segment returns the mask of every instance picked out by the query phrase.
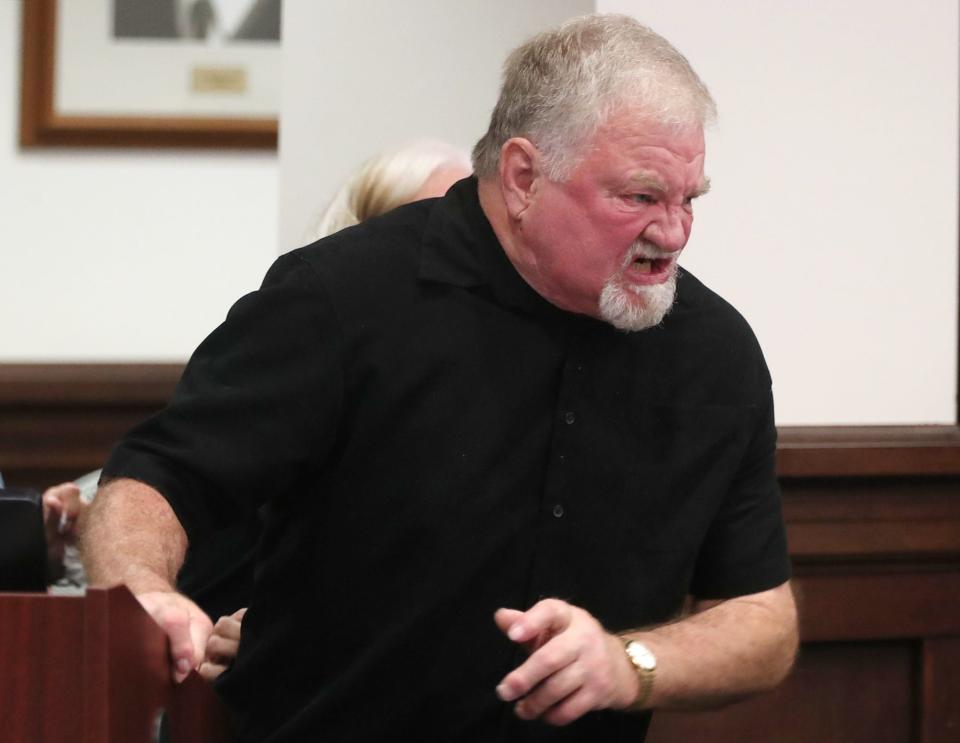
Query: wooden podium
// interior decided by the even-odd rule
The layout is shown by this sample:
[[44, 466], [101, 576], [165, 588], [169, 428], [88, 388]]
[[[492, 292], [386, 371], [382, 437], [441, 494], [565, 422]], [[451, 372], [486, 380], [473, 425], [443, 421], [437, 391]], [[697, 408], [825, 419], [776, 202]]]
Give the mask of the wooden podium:
[[151, 743], [163, 739], [171, 743], [226, 743], [229, 739], [226, 715], [211, 686], [194, 673], [178, 686], [171, 681], [166, 637], [125, 587], [110, 589], [89, 589], [85, 596], [52, 596], [44, 594], [0, 594], [0, 740], [10, 743]]

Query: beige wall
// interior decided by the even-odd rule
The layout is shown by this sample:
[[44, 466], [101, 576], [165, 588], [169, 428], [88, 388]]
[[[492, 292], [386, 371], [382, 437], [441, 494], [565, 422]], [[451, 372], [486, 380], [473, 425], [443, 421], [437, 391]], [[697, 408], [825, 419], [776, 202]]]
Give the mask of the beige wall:
[[235, 298], [256, 287], [276, 253], [277, 187], [277, 153], [178, 151], [44, 149], [21, 151], [18, 145], [20, 20], [21, 0], [0, 0], [0, 362], [32, 361], [182, 360], [223, 317]]
[[599, 0], [600, 10], [626, 12], [644, 20], [679, 46], [703, 76], [718, 101], [720, 121], [708, 139], [707, 168], [714, 190], [699, 205], [693, 236], [682, 262], [740, 309], [757, 331], [773, 373], [779, 424], [954, 423], [956, 410], [958, 253], [957, 225], [958, 135], [958, 5], [956, 0], [925, 0], [913, 4], [892, 0], [805, 0], [801, 2], [738, 0], [710, 3], [699, 0]]

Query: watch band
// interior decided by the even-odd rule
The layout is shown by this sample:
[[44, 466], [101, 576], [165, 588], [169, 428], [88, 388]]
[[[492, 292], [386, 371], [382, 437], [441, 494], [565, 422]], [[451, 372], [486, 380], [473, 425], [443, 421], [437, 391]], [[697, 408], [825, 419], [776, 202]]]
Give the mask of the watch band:
[[636, 670], [640, 686], [638, 694], [636, 698], [627, 709], [631, 711], [637, 711], [646, 710], [645, 706], [651, 694], [655, 680], [657, 663], [656, 657], [648, 647], [639, 641], [627, 637], [621, 636], [627, 658]]

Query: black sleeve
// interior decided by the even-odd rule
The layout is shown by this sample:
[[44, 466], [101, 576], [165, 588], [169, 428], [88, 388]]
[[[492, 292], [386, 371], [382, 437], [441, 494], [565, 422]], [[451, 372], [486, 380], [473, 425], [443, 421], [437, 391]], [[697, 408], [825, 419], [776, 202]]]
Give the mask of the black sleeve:
[[259, 290], [240, 299], [231, 309], [225, 321], [205, 339], [192, 356], [167, 408], [130, 431], [114, 450], [104, 468], [103, 478], [129, 477], [155, 487], [169, 501], [190, 538], [230, 522], [243, 520], [267, 499], [294, 489], [307, 471], [322, 464], [336, 437], [342, 397], [342, 340], [336, 316], [314, 271], [294, 253], [276, 260]]
[[759, 405], [753, 435], [745, 457], [718, 514], [712, 522], [698, 556], [691, 591], [695, 597], [705, 599], [720, 599], [760, 592], [778, 586], [790, 578], [790, 567], [776, 471], [776, 428], [774, 422], [772, 395], [768, 386], [763, 402]]

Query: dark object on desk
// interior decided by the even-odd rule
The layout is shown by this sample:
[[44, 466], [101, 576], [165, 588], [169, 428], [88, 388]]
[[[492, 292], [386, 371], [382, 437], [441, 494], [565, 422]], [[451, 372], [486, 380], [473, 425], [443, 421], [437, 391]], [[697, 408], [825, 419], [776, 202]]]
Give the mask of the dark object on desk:
[[11, 592], [44, 592], [46, 588], [47, 553], [43, 522], [41, 497], [39, 493], [28, 489], [0, 489], [0, 591]]

